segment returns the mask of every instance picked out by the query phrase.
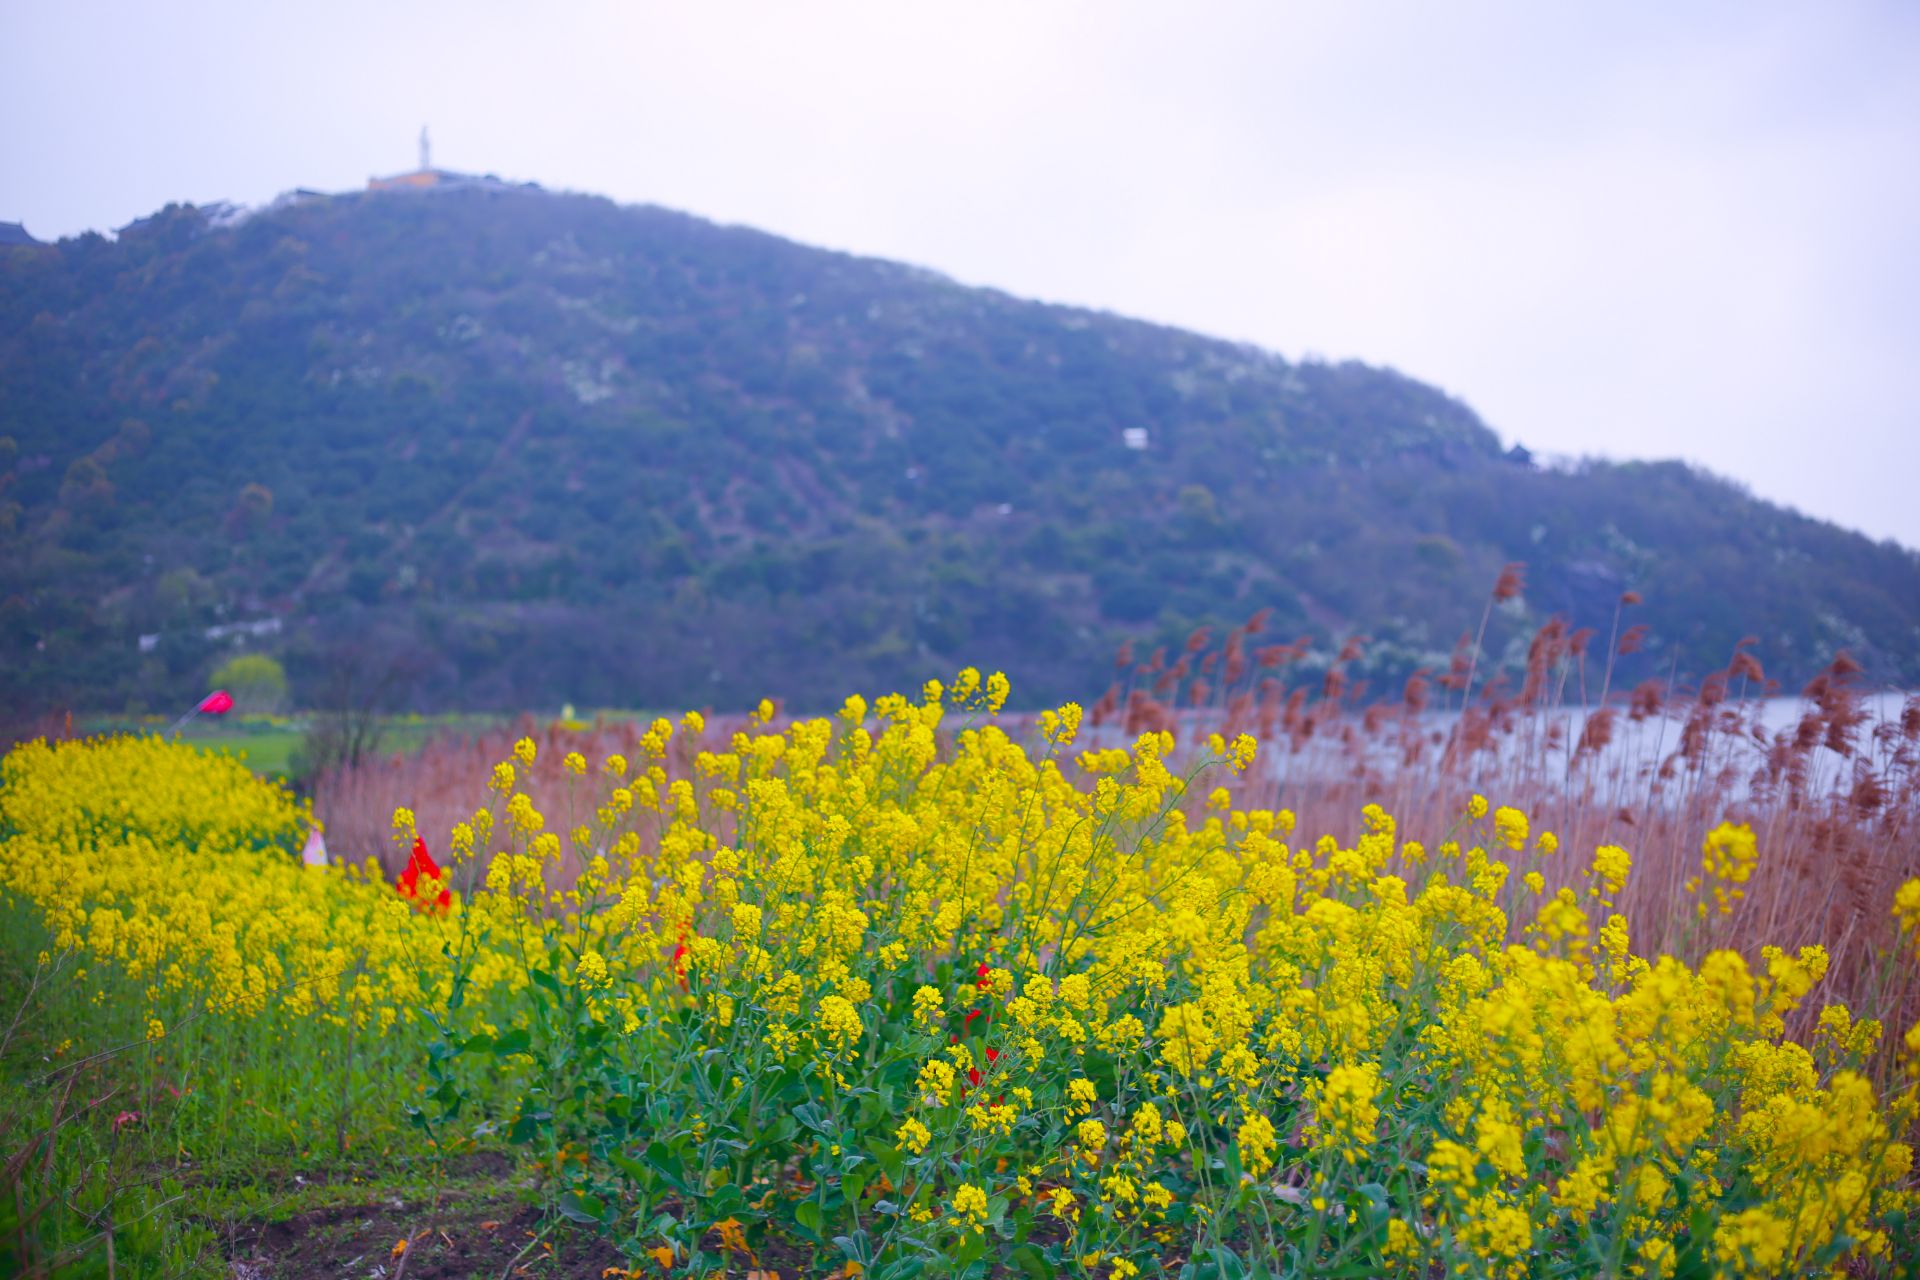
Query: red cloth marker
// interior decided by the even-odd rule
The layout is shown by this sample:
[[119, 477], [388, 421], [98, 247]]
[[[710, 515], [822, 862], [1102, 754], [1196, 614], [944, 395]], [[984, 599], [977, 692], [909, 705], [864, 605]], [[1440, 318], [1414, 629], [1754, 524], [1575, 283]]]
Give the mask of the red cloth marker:
[[[396, 883], [396, 889], [402, 896], [418, 901], [418, 883], [422, 876], [437, 881], [440, 877], [440, 869], [429, 853], [422, 837], [416, 836], [407, 867]], [[451, 899], [450, 889], [442, 888], [436, 900], [429, 909], [443, 910], [449, 907]]]

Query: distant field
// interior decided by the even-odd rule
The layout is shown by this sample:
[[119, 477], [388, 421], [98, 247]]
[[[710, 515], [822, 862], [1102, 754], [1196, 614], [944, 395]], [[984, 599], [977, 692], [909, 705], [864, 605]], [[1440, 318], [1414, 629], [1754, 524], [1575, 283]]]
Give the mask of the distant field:
[[[120, 732], [159, 733], [187, 743], [240, 757], [254, 773], [267, 778], [294, 780], [300, 771], [299, 749], [309, 727], [303, 717], [253, 717], [215, 721], [202, 718], [172, 733], [169, 723], [152, 716], [138, 719], [108, 717], [92, 718], [76, 724], [76, 730], [88, 736]], [[478, 731], [502, 723], [505, 717], [481, 714], [459, 714], [430, 717], [392, 716], [383, 723], [380, 745], [383, 754], [412, 754], [441, 733]]]
[[287, 778], [293, 774], [294, 756], [304, 735], [296, 729], [265, 726], [235, 729], [220, 728], [200, 729], [179, 734], [180, 739], [205, 748], [227, 752], [240, 758], [256, 773], [266, 777]]

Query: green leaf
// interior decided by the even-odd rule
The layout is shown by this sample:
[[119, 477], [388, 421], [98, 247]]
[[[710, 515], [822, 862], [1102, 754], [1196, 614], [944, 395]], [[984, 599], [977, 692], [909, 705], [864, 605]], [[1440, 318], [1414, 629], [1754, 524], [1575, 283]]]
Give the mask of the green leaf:
[[825, 1225], [824, 1212], [817, 1202], [809, 1200], [795, 1205], [794, 1212], [796, 1223], [816, 1241], [823, 1241]]
[[1212, 1249], [1208, 1256], [1213, 1263], [1221, 1280], [1244, 1280], [1247, 1275], [1246, 1267], [1239, 1257], [1230, 1249], [1222, 1244]]
[[687, 1189], [684, 1177], [684, 1162], [678, 1152], [664, 1143], [651, 1143], [645, 1150], [643, 1157], [647, 1163], [677, 1190], [683, 1191]]
[[891, 1114], [884, 1099], [874, 1091], [866, 1091], [866, 1096], [861, 1101], [857, 1110], [855, 1124], [864, 1129], [874, 1127]]
[[557, 1207], [563, 1217], [578, 1224], [599, 1226], [603, 1222], [605, 1206], [603, 1201], [592, 1195], [569, 1190], [561, 1196]]
[[861, 1263], [864, 1269], [872, 1263], [872, 1247], [870, 1238], [864, 1230], [857, 1230], [848, 1235], [834, 1237], [833, 1243], [840, 1248], [845, 1256]]
[[1013, 1250], [1009, 1258], [1010, 1262], [1022, 1272], [1035, 1280], [1049, 1280], [1055, 1273], [1038, 1247], [1031, 1244], [1024, 1244]]
[[716, 1221], [738, 1216], [747, 1210], [747, 1201], [739, 1188], [731, 1184], [726, 1184], [714, 1190], [705, 1200], [703, 1211], [705, 1216]]
[[889, 1179], [897, 1185], [903, 1181], [906, 1162], [906, 1155], [896, 1147], [884, 1144], [876, 1138], [866, 1145], [866, 1149]]

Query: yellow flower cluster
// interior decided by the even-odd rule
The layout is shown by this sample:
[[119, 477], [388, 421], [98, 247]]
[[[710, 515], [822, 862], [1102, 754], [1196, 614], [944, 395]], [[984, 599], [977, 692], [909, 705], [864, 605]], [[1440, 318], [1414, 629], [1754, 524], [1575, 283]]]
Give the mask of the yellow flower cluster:
[[1920, 956], [1920, 877], [1905, 881], [1896, 892], [1893, 908], [1900, 934], [1916, 954]]
[[[1722, 823], [1710, 833], [1703, 847], [1702, 873], [1688, 880], [1686, 886], [1689, 893], [1698, 893], [1703, 889], [1710, 890], [1713, 901], [1712, 909], [1721, 915], [1731, 914], [1735, 903], [1746, 895], [1744, 885], [1749, 881], [1758, 858], [1757, 840], [1749, 826]], [[1696, 905], [1697, 913], [1704, 918], [1711, 910], [1703, 897]]]
[[1379, 1115], [1375, 1102], [1380, 1089], [1379, 1063], [1368, 1062], [1363, 1064], [1338, 1066], [1331, 1069], [1323, 1081], [1310, 1082], [1305, 1093], [1314, 1114], [1313, 1124], [1318, 1148], [1337, 1152], [1349, 1163], [1355, 1163], [1373, 1139]]
[[[202, 1010], [243, 1018], [319, 1019], [381, 1030], [444, 996], [449, 967], [440, 948], [458, 929], [457, 919], [417, 912], [374, 872], [307, 867], [296, 856], [311, 820], [305, 803], [258, 779], [234, 758], [145, 736], [19, 745], [0, 765], [0, 894], [38, 914], [56, 951], [78, 954], [77, 975], [92, 988], [117, 979], [149, 1004], [150, 1036]], [[509, 970], [495, 963], [476, 974], [484, 987], [490, 974], [510, 980]]]

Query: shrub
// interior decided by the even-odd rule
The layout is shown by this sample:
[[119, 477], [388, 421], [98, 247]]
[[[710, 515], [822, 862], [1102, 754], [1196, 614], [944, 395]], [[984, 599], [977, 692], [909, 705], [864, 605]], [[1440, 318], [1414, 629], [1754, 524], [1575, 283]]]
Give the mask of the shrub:
[[236, 709], [243, 714], [275, 714], [285, 709], [288, 695], [287, 677], [281, 664], [269, 656], [260, 654], [243, 654], [227, 660], [212, 673], [211, 682], [215, 687], [228, 689], [234, 698]]

